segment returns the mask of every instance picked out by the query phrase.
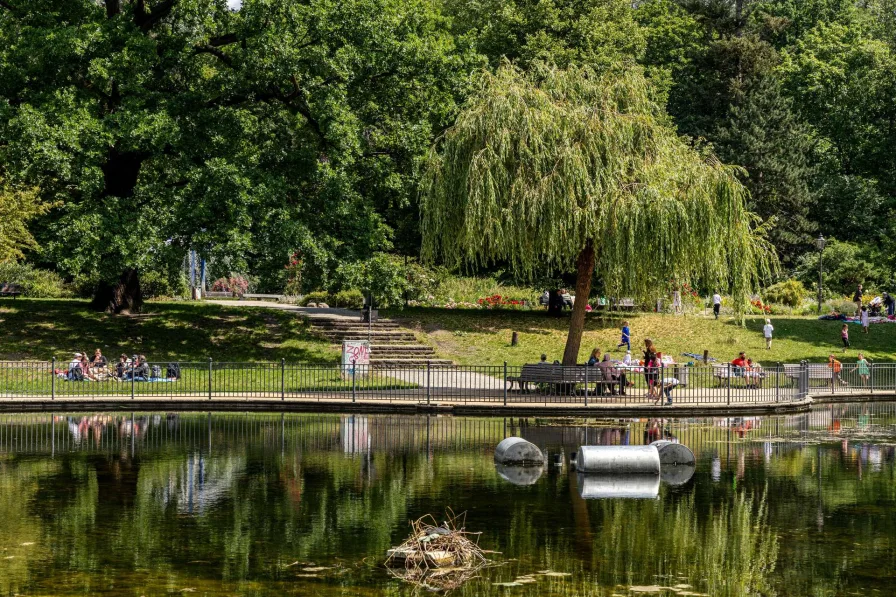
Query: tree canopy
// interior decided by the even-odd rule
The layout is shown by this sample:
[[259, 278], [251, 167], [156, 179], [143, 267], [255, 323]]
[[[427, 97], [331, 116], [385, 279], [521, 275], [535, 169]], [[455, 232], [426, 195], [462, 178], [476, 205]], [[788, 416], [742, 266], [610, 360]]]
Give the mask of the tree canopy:
[[[703, 287], [719, 285], [732, 293], [743, 304], [771, 265], [773, 252], [755, 229], [756, 219], [746, 208], [746, 193], [731, 167], [724, 166], [709, 152], [697, 150], [679, 137], [652, 96], [649, 82], [635, 69], [597, 73], [585, 67], [536, 67], [527, 73], [507, 63], [494, 73], [484, 73], [478, 88], [428, 159], [422, 205], [423, 256], [430, 259], [440, 258], [452, 265], [484, 266], [504, 260], [518, 273], [532, 278], [543, 268], [577, 269], [577, 296], [589, 296], [592, 274], [596, 270], [609, 294], [631, 293], [644, 298], [671, 279]], [[576, 303], [564, 363], [576, 362], [586, 301]]]

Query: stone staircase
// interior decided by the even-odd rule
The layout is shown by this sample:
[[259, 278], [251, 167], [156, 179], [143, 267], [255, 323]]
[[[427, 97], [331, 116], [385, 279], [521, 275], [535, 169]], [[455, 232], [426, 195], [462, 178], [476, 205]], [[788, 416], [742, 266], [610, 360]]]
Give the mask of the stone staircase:
[[374, 368], [399, 366], [420, 367], [429, 363], [433, 365], [449, 365], [454, 364], [449, 360], [436, 358], [433, 348], [418, 342], [414, 333], [409, 330], [401, 328], [398, 323], [386, 320], [375, 321], [369, 328], [367, 323], [343, 319], [328, 319], [316, 318], [311, 321], [311, 331], [335, 344], [340, 345], [345, 340], [371, 340], [371, 364]]

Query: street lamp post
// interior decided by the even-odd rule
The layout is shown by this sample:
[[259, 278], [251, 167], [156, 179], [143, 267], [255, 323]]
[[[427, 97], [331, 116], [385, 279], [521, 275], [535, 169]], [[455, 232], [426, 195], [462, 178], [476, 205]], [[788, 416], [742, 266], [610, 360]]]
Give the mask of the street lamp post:
[[823, 253], [826, 243], [825, 239], [821, 233], [815, 242], [816, 246], [819, 251], [819, 266], [818, 289], [818, 314], [820, 315], [822, 310], [823, 292], [822, 294], [823, 276]]

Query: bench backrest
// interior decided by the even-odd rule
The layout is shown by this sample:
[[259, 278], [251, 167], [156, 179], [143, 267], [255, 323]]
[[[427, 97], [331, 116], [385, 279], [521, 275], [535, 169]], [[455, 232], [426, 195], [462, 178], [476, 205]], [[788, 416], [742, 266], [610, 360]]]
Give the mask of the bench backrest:
[[[520, 378], [526, 381], [536, 382], [557, 383], [584, 383], [586, 379], [585, 367], [578, 365], [571, 366], [555, 365], [527, 364], [522, 367]], [[588, 382], [602, 380], [600, 369], [596, 367], [589, 367], [587, 374]]]
[[0, 293], [21, 293], [24, 291], [24, 287], [22, 285], [14, 283], [0, 283]]
[[[827, 379], [832, 377], [832, 369], [826, 364], [813, 363], [811, 364], [807, 364], [808, 375], [810, 379]], [[801, 365], [797, 364], [784, 364], [785, 375], [788, 377], [797, 377], [800, 375]]]

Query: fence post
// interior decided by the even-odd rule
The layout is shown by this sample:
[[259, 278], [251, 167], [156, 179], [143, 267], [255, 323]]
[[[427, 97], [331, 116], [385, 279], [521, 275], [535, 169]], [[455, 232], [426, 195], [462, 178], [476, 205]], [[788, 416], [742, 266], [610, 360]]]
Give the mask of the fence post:
[[426, 368], [426, 396], [427, 404], [431, 404], [431, 363], [429, 359], [427, 359]]
[[505, 407], [507, 404], [507, 378], [508, 376], [507, 363], [508, 362], [504, 361], [503, 366], [503, 381], [504, 379], [503, 388], [503, 403]]
[[726, 394], [727, 392], [727, 404], [730, 405], [731, 403], [731, 383], [732, 367], [730, 361], [727, 365], [728, 373], [726, 383], [727, 389]]
[[589, 405], [588, 372], [589, 367], [586, 363], [584, 366], [584, 404], [586, 407]]
[[780, 380], [781, 366], [780, 362], [776, 368], [775, 385], [776, 385], [775, 392], [775, 401], [777, 404], [780, 400]]
[[833, 364], [831, 364], [831, 394], [835, 393], [835, 388], [836, 378], [837, 376]]
[[51, 362], [51, 400], [55, 400], [55, 390], [56, 376], [55, 372], [56, 366], [56, 358], [54, 355]]
[[281, 358], [281, 400], [284, 401], [285, 399], [285, 358]]
[[802, 360], [800, 363], [799, 390], [800, 397], [804, 399], [808, 393], [808, 366], [806, 360]]
[[352, 358], [352, 402], [355, 403], [356, 401], [356, 372], [357, 368], [356, 363], [356, 359]]
[[212, 365], [213, 361], [212, 357], [208, 357], [208, 396], [209, 400], [212, 400], [212, 395], [213, 387], [212, 376], [213, 374], [212, 369]]
[[874, 363], [872, 362], [869, 367], [869, 377], [870, 389], [870, 393], [873, 394], [874, 390]]

